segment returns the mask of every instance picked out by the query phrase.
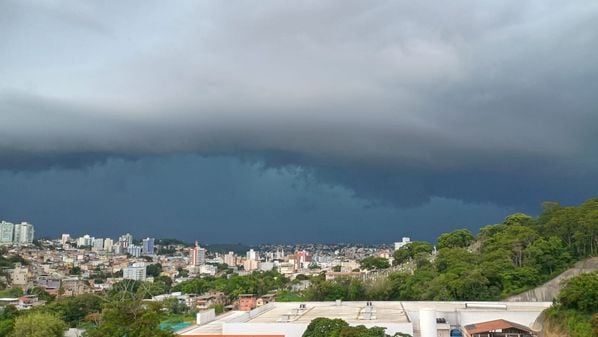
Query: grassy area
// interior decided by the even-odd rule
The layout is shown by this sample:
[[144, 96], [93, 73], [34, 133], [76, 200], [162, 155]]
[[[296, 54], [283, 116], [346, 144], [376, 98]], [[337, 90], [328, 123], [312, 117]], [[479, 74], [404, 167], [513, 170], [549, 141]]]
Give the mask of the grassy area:
[[305, 299], [303, 295], [298, 293], [287, 291], [282, 291], [277, 293], [276, 300], [278, 302], [296, 302], [305, 301]]
[[554, 306], [546, 310], [546, 321], [548, 322], [549, 330], [555, 330], [567, 332], [572, 337], [595, 337], [594, 332], [597, 327], [592, 327], [592, 315], [587, 313], [580, 312], [575, 310], [563, 308], [562, 306]]
[[165, 319], [161, 321], [161, 323], [166, 324], [174, 324], [186, 322], [195, 322], [196, 318], [196, 314], [194, 313], [188, 313], [184, 314], [169, 314], [169, 315], [165, 317]]

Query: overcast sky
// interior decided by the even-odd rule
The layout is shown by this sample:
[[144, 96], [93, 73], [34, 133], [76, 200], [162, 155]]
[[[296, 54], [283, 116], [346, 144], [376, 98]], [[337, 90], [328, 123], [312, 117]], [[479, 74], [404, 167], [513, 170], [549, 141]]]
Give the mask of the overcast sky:
[[39, 234], [56, 236], [62, 232], [115, 236], [127, 230], [137, 235], [170, 236], [207, 242], [344, 241], [390, 242], [404, 235], [431, 240], [440, 233], [464, 226], [473, 229], [498, 221], [515, 210], [538, 214], [542, 200], [574, 204], [597, 194], [598, 181], [598, 1], [346, 1], [54, 1], [0, 0], [0, 219], [33, 222]]

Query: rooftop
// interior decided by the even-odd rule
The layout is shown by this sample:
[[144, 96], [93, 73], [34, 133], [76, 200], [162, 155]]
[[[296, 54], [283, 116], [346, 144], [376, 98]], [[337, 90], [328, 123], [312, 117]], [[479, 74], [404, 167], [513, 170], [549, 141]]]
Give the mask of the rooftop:
[[[295, 302], [283, 303], [279, 302], [272, 306], [272, 309], [266, 311], [247, 321], [247, 323], [275, 323], [279, 322], [296, 323], [309, 323], [314, 319], [320, 317], [325, 317], [333, 319], [339, 318], [351, 323], [369, 323], [384, 322], [388, 323], [393, 322], [409, 322], [408, 318], [403, 309], [401, 302], [371, 302], [373, 305], [369, 308], [364, 300], [363, 302], [342, 302], [338, 305], [334, 302], [305, 302], [307, 303]], [[300, 310], [300, 304], [305, 304], [305, 308]]]
[[199, 326], [194, 326], [178, 332], [179, 335], [217, 335], [222, 333], [224, 325], [228, 323], [263, 324], [297, 324], [308, 325], [314, 318], [323, 317], [334, 319], [342, 319], [352, 325], [381, 325], [396, 323], [411, 323], [409, 315], [425, 308], [432, 308], [439, 312], [489, 312], [495, 314], [502, 311], [517, 312], [540, 312], [552, 304], [548, 302], [435, 302], [419, 301], [415, 302], [407, 301], [371, 301], [371, 306], [365, 301], [342, 301], [339, 306], [336, 302], [272, 302], [249, 312], [239, 311], [231, 311], [217, 317], [215, 321]]
[[465, 328], [469, 334], [473, 334], [477, 333], [493, 331], [506, 329], [510, 328], [514, 328], [531, 333], [532, 331], [531, 329], [523, 325], [502, 319], [497, 319], [499, 320], [495, 320], [467, 325], [466, 324]]

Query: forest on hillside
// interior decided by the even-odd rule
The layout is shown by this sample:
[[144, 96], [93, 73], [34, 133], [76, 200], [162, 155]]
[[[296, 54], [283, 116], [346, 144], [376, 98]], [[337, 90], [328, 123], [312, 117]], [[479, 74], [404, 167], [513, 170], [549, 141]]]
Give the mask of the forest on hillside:
[[468, 229], [460, 229], [440, 235], [436, 243], [437, 251], [434, 255], [434, 242], [416, 241], [394, 252], [395, 264], [412, 264], [411, 272], [397, 272], [374, 282], [366, 282], [356, 279], [342, 279], [334, 281], [325, 281], [324, 276], [312, 277], [312, 285], [299, 298], [305, 300], [332, 300], [336, 299], [355, 300], [498, 300], [537, 286], [556, 276], [577, 261], [598, 254], [598, 198], [593, 198], [578, 206], [565, 207], [553, 202], [543, 203], [543, 211], [537, 218], [521, 213], [510, 215], [501, 223], [482, 227], [476, 237]]

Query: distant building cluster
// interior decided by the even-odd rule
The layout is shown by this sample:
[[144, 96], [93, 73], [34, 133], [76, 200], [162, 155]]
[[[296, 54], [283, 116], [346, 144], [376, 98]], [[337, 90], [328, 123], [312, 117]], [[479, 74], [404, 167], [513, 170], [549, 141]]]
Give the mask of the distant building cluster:
[[0, 224], [0, 245], [30, 245], [33, 243], [35, 230], [33, 225], [26, 222], [22, 222], [18, 224], [14, 224], [3, 220]]
[[135, 257], [144, 256], [153, 256], [155, 253], [155, 239], [149, 237], [142, 240], [140, 245], [135, 245], [131, 234], [127, 232], [127, 234], [120, 236], [116, 242], [110, 238], [96, 238], [87, 234], [74, 240], [69, 234], [62, 234], [61, 239], [62, 244], [74, 243], [78, 248], [90, 247], [92, 251], [101, 252], [108, 252], [118, 254], [128, 254]]

